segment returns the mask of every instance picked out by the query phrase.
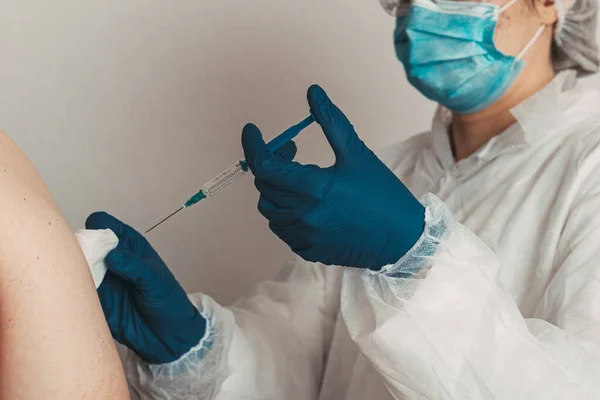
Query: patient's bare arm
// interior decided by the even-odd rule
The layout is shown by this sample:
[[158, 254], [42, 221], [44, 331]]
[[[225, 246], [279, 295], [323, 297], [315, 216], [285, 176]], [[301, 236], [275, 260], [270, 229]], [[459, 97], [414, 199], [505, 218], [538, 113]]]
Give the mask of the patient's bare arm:
[[124, 375], [103, 314], [86, 261], [72, 232], [66, 223], [47, 189], [32, 165], [5, 133], [0, 130], [0, 399], [127, 399], [128, 395]]

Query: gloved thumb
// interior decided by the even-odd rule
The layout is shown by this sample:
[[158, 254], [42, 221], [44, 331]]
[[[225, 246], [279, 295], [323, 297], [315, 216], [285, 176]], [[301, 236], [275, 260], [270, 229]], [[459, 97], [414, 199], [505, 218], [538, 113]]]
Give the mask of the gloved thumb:
[[128, 250], [124, 250], [114, 249], [107, 254], [105, 261], [108, 270], [112, 272], [119, 277], [134, 284], [140, 284], [148, 272], [148, 268], [145, 264], [143, 259]]
[[308, 90], [307, 96], [311, 112], [323, 130], [327, 139], [333, 150], [336, 157], [337, 162], [341, 162], [348, 158], [360, 153], [364, 147], [364, 143], [360, 140], [351, 123], [344, 114], [329, 98], [325, 91], [319, 85], [312, 85]]

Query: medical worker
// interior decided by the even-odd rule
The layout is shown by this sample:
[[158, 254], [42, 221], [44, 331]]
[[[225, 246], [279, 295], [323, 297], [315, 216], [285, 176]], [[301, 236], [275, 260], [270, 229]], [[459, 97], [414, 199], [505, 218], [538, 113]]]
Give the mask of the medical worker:
[[598, 71], [599, 62], [596, 41], [597, 0], [492, 0], [486, 2], [439, 0], [386, 0], [384, 6], [397, 17], [394, 46], [410, 82], [424, 95], [440, 104], [430, 131], [413, 137], [377, 157], [361, 140], [344, 114], [318, 85], [308, 89], [308, 103], [336, 155], [336, 163], [328, 169], [294, 162], [295, 147], [292, 143], [273, 153], [268, 151], [256, 125], [246, 125], [242, 134], [243, 147], [261, 197], [258, 206], [274, 233], [299, 255], [297, 263], [287, 266], [276, 280], [261, 284], [251, 296], [226, 309], [202, 293], [188, 297], [157, 253], [140, 234], [104, 212], [91, 215], [86, 223], [89, 229], [111, 228], [119, 238], [119, 246], [105, 258], [110, 271], [97, 291], [114, 338], [131, 349], [124, 362], [129, 381], [142, 398], [175, 399], [380, 400], [401, 399], [501, 399], [509, 400], [600, 399], [600, 94], [577, 84], [578, 78]]

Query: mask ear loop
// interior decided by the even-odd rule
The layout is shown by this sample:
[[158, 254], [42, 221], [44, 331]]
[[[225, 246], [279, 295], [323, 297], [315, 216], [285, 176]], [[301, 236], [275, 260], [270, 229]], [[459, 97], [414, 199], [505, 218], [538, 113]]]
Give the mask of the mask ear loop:
[[510, 0], [508, 3], [501, 7], [497, 9], [496, 13], [496, 17], [497, 16], [516, 3], [519, 0]]
[[523, 57], [531, 48], [537, 41], [544, 31], [546, 27], [546, 25], [541, 25], [538, 29], [535, 34], [529, 42], [520, 53], [516, 56], [514, 61], [513, 62], [512, 67], [520, 60], [523, 58]]
[[[546, 26], [542, 24], [533, 37], [520, 53], [516, 56], [512, 64], [511, 68], [513, 68], [516, 63], [527, 53], [536, 42], [545, 30]], [[515, 4], [518, 0], [510, 0], [507, 4], [497, 9], [495, 14], [496, 18], [503, 12], [510, 7]]]

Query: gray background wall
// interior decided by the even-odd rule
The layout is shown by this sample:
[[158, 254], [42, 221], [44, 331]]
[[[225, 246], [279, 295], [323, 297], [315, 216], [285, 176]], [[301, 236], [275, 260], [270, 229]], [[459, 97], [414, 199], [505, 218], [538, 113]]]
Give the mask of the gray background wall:
[[[289, 1], [107, 0], [100, 2], [73, 0], [3, 0], [0, 7], [0, 125], [22, 147], [43, 176], [73, 229], [81, 227], [87, 215], [94, 210], [107, 210], [143, 231], [173, 210], [207, 180], [242, 156], [239, 133], [246, 122], [256, 122], [268, 140], [308, 115], [305, 91], [311, 83], [320, 83], [353, 122], [370, 147], [379, 148], [428, 128], [434, 107], [408, 86], [392, 49], [393, 20], [378, 6], [378, 1], [316, 0]], [[249, 290], [254, 283], [272, 276], [291, 253], [270, 233], [266, 222], [256, 209], [257, 194], [249, 175], [212, 199], [182, 213], [148, 236], [188, 291], [203, 291], [226, 304]], [[329, 164], [333, 157], [319, 129], [312, 126], [298, 140], [300, 161]], [[600, 80], [594, 77], [589, 83], [600, 88]]]

